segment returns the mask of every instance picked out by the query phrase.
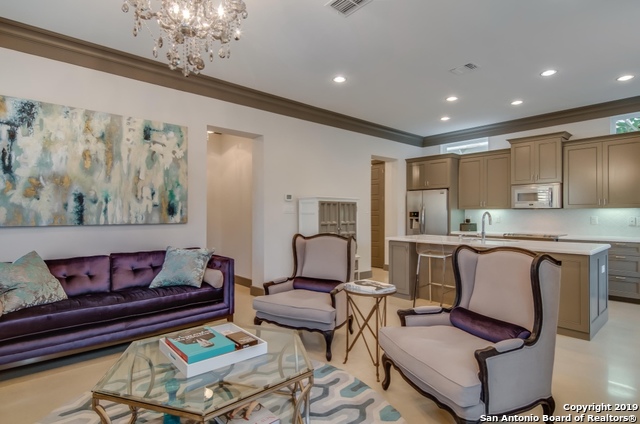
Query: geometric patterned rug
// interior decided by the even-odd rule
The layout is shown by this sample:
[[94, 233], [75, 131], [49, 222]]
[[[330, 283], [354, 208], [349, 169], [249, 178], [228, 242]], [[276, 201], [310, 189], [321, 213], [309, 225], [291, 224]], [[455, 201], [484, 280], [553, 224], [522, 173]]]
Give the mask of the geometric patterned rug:
[[[353, 424], [382, 424], [387, 423], [406, 424], [400, 413], [379, 394], [361, 381], [348, 373], [331, 365], [318, 362], [314, 362], [314, 384], [311, 391], [310, 406], [310, 413], [311, 423]], [[55, 410], [36, 424], [100, 424], [99, 416], [91, 409], [91, 393], [87, 392], [75, 400]], [[114, 424], [123, 424], [129, 422], [130, 414], [127, 406], [108, 402], [101, 401]], [[140, 410], [136, 423], [150, 423], [159, 424], [163, 422], [163, 414], [151, 411]], [[290, 422], [290, 417], [286, 417], [289, 406], [282, 402], [270, 404], [267, 400], [263, 405], [282, 418], [283, 423]], [[181, 424], [191, 421], [182, 419]]]

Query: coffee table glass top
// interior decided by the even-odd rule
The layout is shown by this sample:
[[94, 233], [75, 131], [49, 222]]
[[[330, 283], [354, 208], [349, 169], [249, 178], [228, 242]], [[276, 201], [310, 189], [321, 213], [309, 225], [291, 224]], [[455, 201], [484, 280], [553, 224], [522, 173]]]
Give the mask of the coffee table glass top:
[[[245, 400], [278, 387], [283, 387], [305, 375], [312, 373], [313, 368], [299, 337], [295, 331], [277, 328], [242, 326], [243, 329], [266, 341], [268, 346], [268, 353], [186, 379], [159, 349], [159, 339], [173, 333], [134, 341], [94, 388], [92, 392], [132, 402], [141, 408], [157, 406], [174, 409], [203, 416], [225, 412], [243, 404]], [[215, 327], [216, 323], [210, 324]]]

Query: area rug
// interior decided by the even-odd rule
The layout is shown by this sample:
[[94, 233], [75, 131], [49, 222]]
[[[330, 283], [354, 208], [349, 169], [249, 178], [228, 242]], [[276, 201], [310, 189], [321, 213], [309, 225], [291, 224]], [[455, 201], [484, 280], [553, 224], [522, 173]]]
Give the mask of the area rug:
[[[314, 363], [314, 385], [311, 390], [310, 411], [311, 423], [354, 424], [362, 423], [373, 424], [394, 423], [401, 424], [406, 423], [398, 411], [385, 400], [382, 396], [361, 381], [345, 371], [328, 364], [320, 363]], [[36, 424], [100, 424], [99, 416], [91, 409], [91, 393], [87, 392], [73, 401], [55, 410]], [[128, 423], [131, 416], [127, 406], [101, 401], [114, 424], [121, 424]], [[283, 423], [290, 419], [289, 406], [286, 402], [271, 402], [267, 400], [263, 404], [277, 415], [283, 417]], [[163, 422], [163, 415], [152, 411], [141, 410], [136, 423], [150, 423], [159, 424]], [[183, 420], [187, 424], [190, 420]]]

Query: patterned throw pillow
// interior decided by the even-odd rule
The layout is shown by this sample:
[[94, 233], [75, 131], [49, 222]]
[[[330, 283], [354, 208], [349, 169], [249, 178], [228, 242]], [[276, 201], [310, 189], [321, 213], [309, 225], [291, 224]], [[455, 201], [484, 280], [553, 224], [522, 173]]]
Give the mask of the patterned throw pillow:
[[44, 261], [36, 252], [32, 251], [17, 260], [13, 264], [5, 263], [0, 263], [0, 301], [4, 314], [29, 307], [67, 299], [67, 296], [59, 281], [52, 275]]
[[154, 278], [149, 287], [152, 288], [184, 285], [197, 287], [201, 286], [206, 268], [213, 252], [207, 249], [183, 249], [168, 247], [163, 265], [159, 274]]

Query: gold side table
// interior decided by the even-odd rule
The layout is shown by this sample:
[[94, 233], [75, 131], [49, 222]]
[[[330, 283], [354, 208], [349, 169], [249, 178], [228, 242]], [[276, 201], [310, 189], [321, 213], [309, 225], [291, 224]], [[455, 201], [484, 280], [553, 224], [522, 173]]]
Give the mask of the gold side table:
[[[378, 332], [381, 327], [386, 325], [387, 305], [387, 297], [396, 292], [395, 286], [387, 283], [383, 283], [371, 280], [358, 280], [358, 281], [346, 283], [344, 289], [346, 294], [347, 304], [347, 316], [349, 310], [353, 311], [353, 315], [357, 330], [353, 339], [350, 342], [350, 332], [347, 330], [346, 345], [346, 352], [343, 364], [347, 362], [349, 353], [353, 348], [360, 336], [364, 342], [370, 357], [376, 369], [376, 378], [379, 383], [380, 349], [378, 339]], [[370, 298], [374, 300], [374, 302], [366, 316], [354, 300], [358, 296]], [[370, 346], [365, 335], [365, 328], [374, 337], [375, 346]], [[371, 323], [372, 317], [374, 319], [373, 328]]]

